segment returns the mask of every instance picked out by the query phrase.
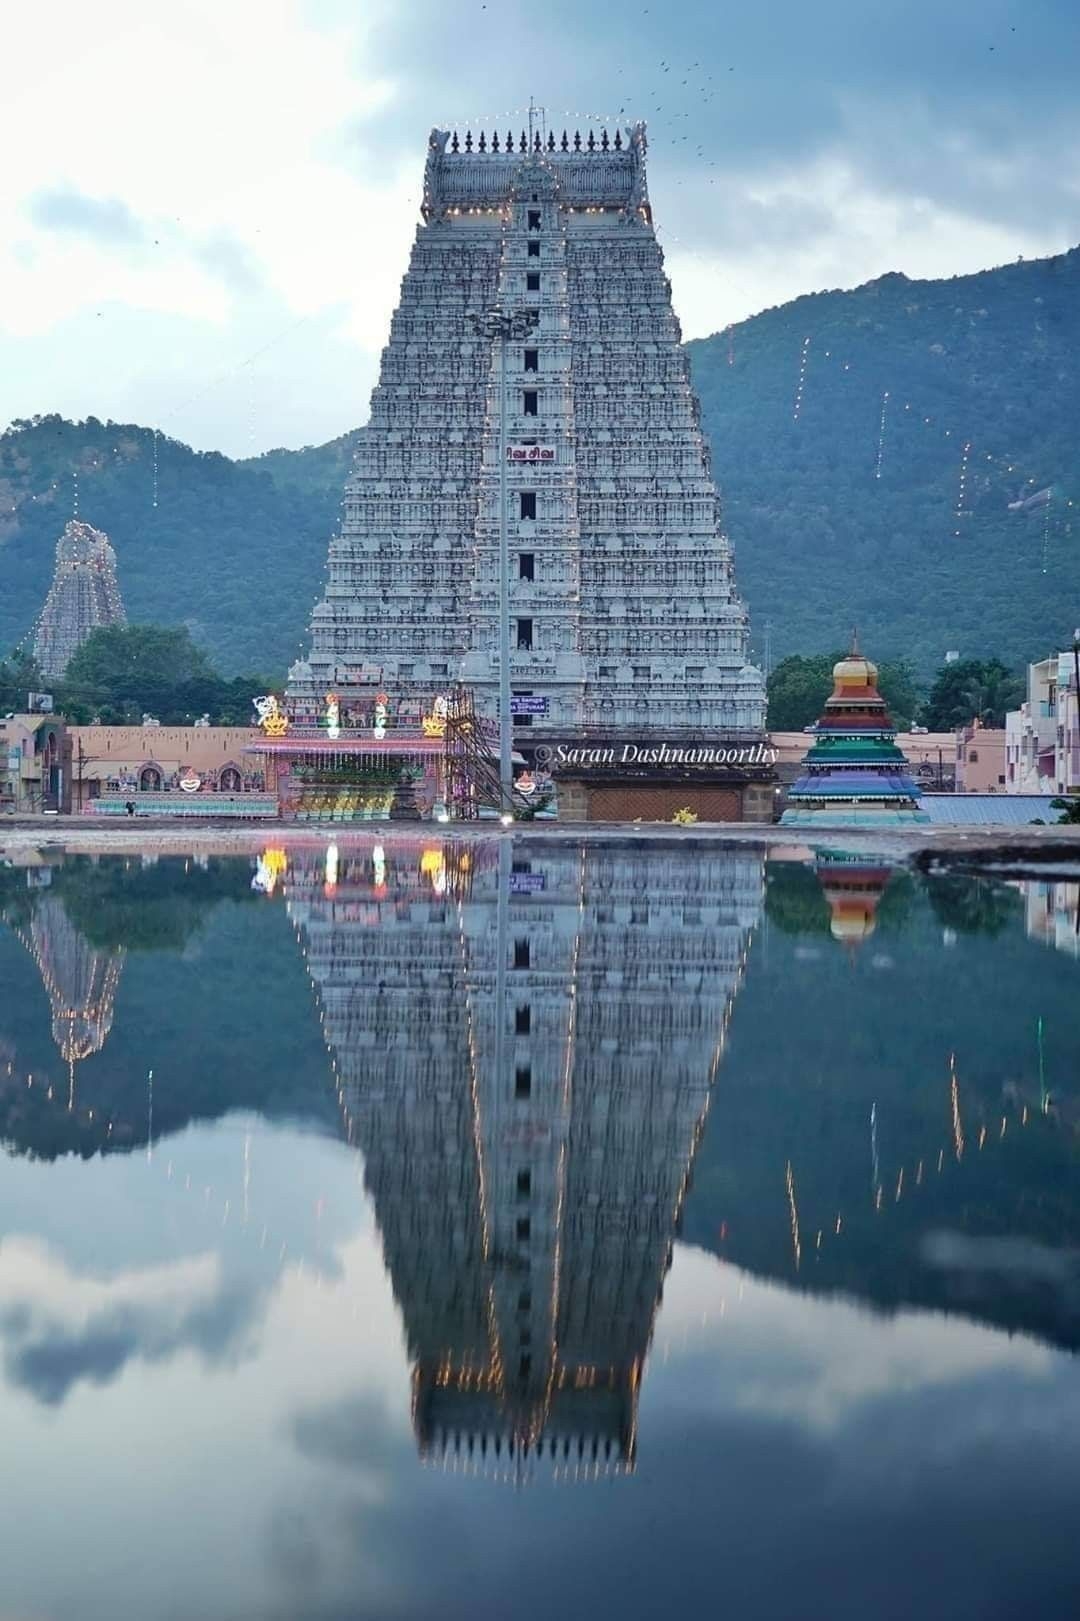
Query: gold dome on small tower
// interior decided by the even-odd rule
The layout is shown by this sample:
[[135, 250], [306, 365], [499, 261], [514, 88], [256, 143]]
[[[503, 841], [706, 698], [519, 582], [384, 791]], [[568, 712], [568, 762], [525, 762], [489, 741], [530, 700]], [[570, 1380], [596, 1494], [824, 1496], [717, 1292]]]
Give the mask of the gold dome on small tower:
[[853, 630], [850, 650], [833, 668], [834, 687], [839, 688], [855, 687], [876, 689], [878, 678], [878, 667], [858, 650], [857, 632]]

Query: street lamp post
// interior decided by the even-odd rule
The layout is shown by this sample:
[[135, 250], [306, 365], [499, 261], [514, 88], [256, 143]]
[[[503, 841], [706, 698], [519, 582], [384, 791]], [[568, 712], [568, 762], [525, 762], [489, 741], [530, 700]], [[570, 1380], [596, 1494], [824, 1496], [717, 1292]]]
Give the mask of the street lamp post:
[[500, 812], [504, 817], [512, 815], [513, 778], [512, 773], [512, 730], [510, 708], [510, 593], [507, 503], [507, 344], [509, 340], [522, 341], [536, 327], [540, 313], [535, 309], [508, 311], [496, 306], [483, 314], [470, 317], [475, 332], [499, 342], [498, 418], [499, 492], [498, 559], [499, 581], [499, 688]]

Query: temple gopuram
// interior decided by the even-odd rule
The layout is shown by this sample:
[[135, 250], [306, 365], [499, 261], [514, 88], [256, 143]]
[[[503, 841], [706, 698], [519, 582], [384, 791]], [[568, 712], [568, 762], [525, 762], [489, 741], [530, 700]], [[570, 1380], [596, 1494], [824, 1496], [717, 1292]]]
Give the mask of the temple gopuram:
[[[559, 784], [559, 815], [568, 820], [666, 819], [683, 806], [710, 820], [771, 820], [774, 772], [766, 736], [764, 677], [749, 659], [748, 613], [736, 590], [732, 558], [647, 191], [645, 125], [581, 134], [548, 130], [538, 109], [527, 134], [432, 131], [427, 144], [421, 217], [374, 393], [345, 490], [340, 530], [330, 539], [326, 593], [312, 612], [309, 652], [290, 669], [285, 706], [293, 745], [322, 724], [332, 699], [347, 731], [381, 701], [390, 717], [430, 714], [435, 698], [465, 685], [482, 720], [495, 721], [500, 681], [499, 534], [508, 525], [511, 708], [515, 745], [528, 772], [549, 771]], [[334, 761], [298, 760], [302, 793], [339, 787], [343, 818], [371, 798], [372, 766], [344, 758]], [[517, 316], [522, 335], [500, 342], [489, 327], [495, 316]]]
[[117, 581], [115, 552], [106, 534], [75, 518], [68, 522], [56, 546], [56, 562], [53, 580], [36, 628], [32, 652], [45, 678], [62, 678], [73, 655], [95, 628], [127, 623]]

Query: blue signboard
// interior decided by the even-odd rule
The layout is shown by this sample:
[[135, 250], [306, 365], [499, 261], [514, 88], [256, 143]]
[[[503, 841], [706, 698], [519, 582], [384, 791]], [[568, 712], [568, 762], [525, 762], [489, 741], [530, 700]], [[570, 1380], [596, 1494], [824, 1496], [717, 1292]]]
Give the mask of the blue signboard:
[[526, 695], [511, 696], [510, 709], [512, 715], [541, 715], [548, 713], [549, 701], [546, 696]]
[[546, 882], [546, 875], [542, 873], [510, 872], [510, 894], [532, 894], [544, 891]]

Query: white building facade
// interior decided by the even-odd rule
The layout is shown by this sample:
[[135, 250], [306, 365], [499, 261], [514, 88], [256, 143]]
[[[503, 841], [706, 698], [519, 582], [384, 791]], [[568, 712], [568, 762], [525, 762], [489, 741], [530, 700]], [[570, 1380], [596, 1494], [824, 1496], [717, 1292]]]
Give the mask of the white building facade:
[[732, 560], [647, 193], [645, 127], [640, 124], [613, 135], [431, 133], [425, 170], [422, 214], [371, 407], [346, 488], [340, 532], [330, 541], [327, 595], [313, 610], [310, 655], [290, 671], [289, 702], [295, 719], [315, 719], [330, 689], [361, 714], [380, 689], [394, 705], [422, 705], [456, 679], [469, 683], [481, 708], [494, 715], [498, 702], [499, 344], [475, 332], [472, 320], [494, 309], [536, 311], [533, 335], [508, 345], [507, 408], [512, 690], [547, 702], [533, 722], [536, 733], [670, 734], [674, 727], [713, 737], [764, 731], [764, 678], [748, 661], [748, 618], [734, 585]]
[[1021, 708], [1006, 715], [1006, 788], [1009, 793], [1043, 793], [1064, 794], [1080, 792], [1080, 719], [1077, 700], [1077, 657], [1072, 649], [1028, 666], [1027, 697]]

